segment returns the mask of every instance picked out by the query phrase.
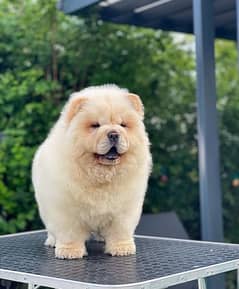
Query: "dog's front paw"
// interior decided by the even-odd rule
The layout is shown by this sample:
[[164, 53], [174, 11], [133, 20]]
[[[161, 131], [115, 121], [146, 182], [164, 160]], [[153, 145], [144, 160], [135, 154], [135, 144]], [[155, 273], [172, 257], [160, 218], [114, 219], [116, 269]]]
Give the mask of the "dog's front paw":
[[58, 244], [55, 249], [55, 254], [56, 258], [63, 259], [77, 259], [84, 258], [82, 257], [87, 255], [87, 253], [86, 248], [84, 244], [74, 243], [69, 243], [65, 244]]
[[54, 236], [48, 233], [48, 236], [44, 244], [45, 244], [45, 246], [51, 247], [55, 247], [55, 238], [53, 237]]
[[126, 240], [111, 242], [106, 245], [106, 253], [108, 253], [113, 256], [122, 256], [131, 255], [136, 253], [136, 247], [133, 239], [129, 239], [131, 240]]

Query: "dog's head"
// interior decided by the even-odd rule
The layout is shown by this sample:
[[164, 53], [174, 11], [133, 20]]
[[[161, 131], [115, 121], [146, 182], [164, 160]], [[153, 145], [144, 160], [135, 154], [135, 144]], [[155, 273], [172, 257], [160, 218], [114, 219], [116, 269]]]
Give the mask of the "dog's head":
[[147, 138], [142, 120], [144, 113], [143, 105], [138, 95], [130, 93], [126, 90], [120, 88], [114, 85], [104, 85], [106, 86], [91, 87], [81, 91], [72, 95], [68, 103], [63, 111], [63, 117], [66, 127], [66, 136], [74, 146], [74, 151], [78, 158], [84, 158], [86, 166], [93, 161], [95, 165], [112, 167], [122, 165], [128, 161], [130, 155], [132, 160], [133, 154], [136, 158], [139, 150], [147, 142]]

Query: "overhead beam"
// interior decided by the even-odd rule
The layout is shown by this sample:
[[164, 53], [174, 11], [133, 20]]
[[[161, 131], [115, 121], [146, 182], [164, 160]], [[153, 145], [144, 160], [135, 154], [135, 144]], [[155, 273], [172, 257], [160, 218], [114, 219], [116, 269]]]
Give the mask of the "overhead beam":
[[57, 5], [59, 10], [60, 10], [67, 14], [74, 14], [83, 9], [93, 4], [95, 4], [100, 1], [98, 0], [80, 0], [82, 1], [76, 0], [60, 0]]

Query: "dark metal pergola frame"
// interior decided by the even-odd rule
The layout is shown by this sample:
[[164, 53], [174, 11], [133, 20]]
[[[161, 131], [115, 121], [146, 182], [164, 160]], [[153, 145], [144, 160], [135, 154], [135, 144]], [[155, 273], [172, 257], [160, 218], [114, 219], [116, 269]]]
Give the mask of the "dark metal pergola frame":
[[[135, 3], [144, 5], [148, 4], [168, 5], [168, 15], [174, 4], [180, 6], [179, 1], [183, 4], [190, 1], [193, 7], [191, 21], [193, 25], [189, 25], [181, 20], [175, 21], [160, 21], [152, 23], [151, 19], [145, 19], [137, 17], [131, 13], [131, 15], [126, 15], [121, 14], [121, 17], [110, 16], [112, 9], [101, 10], [102, 19], [119, 23], [123, 23], [156, 28], [173, 31], [190, 32], [194, 31], [196, 42], [197, 86], [197, 112], [199, 159], [200, 193], [201, 225], [202, 240], [219, 241], [223, 241], [222, 197], [220, 181], [220, 168], [219, 141], [217, 120], [216, 97], [215, 65], [214, 46], [215, 35], [225, 38], [235, 40], [236, 36], [239, 38], [239, 5], [239, 0], [234, 0], [237, 8], [232, 7], [232, 1], [214, 0], [151, 0], [107, 0], [106, 2], [114, 4], [116, 2], [127, 3], [132, 6]], [[92, 4], [96, 4], [103, 1], [93, 0], [84, 0], [80, 1], [74, 0], [61, 0], [59, 4], [60, 9], [69, 14], [76, 14], [80, 10]], [[217, 4], [225, 5], [225, 12], [220, 21], [220, 15], [216, 18], [222, 25], [215, 30], [214, 23], [214, 9]], [[234, 24], [227, 27], [222, 26], [226, 13], [231, 16], [233, 11], [237, 15], [236, 20]], [[217, 287], [212, 288], [223, 288], [223, 281], [221, 284], [217, 283]], [[226, 7], [230, 4], [231, 13]]]
[[219, 142], [217, 122], [216, 97], [216, 93], [214, 53], [214, 40], [213, 17], [213, 8], [212, 1], [198, 0], [194, 0], [194, 7], [193, 11], [194, 19], [194, 30], [196, 38], [196, 50], [197, 72], [197, 97], [198, 135], [199, 157], [200, 186], [201, 220], [202, 239], [206, 240], [214, 240], [222, 241], [223, 237], [221, 188], [220, 184], [219, 159]]

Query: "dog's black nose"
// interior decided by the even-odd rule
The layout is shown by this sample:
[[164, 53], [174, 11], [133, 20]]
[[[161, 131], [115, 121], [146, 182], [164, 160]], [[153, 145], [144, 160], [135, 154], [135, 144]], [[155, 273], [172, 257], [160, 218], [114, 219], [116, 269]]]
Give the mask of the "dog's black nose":
[[110, 141], [110, 142], [114, 144], [118, 142], [119, 136], [119, 134], [115, 131], [111, 131], [108, 133], [108, 137]]

